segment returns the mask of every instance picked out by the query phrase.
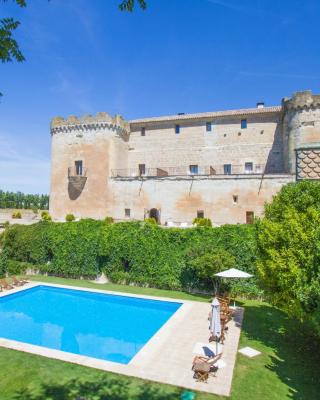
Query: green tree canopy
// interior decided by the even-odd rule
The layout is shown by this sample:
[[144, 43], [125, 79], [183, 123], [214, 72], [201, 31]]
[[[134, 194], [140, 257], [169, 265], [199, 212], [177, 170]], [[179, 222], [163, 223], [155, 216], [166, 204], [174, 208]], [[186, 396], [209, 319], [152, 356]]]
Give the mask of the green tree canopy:
[[[120, 3], [119, 7], [121, 11], [128, 11], [132, 12], [134, 10], [135, 4], [136, 3], [135, 0], [125, 0]], [[146, 9], [147, 5], [146, 1], [144, 0], [137, 0], [137, 2], [142, 9]]]
[[36, 212], [39, 209], [48, 209], [49, 205], [49, 195], [29, 194], [24, 194], [21, 192], [7, 192], [0, 190], [0, 209], [32, 209]]
[[309, 318], [315, 323], [320, 333], [320, 182], [302, 181], [284, 186], [277, 196], [275, 196], [271, 204], [267, 205], [265, 211], [265, 218], [257, 222], [258, 256], [257, 268], [262, 283], [272, 302], [288, 312], [302, 319]]

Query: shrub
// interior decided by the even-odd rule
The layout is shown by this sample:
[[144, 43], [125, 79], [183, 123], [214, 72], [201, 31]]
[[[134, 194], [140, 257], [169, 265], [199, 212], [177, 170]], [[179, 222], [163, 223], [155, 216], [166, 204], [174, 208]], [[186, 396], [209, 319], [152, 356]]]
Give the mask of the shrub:
[[210, 290], [214, 289], [221, 283], [221, 279], [215, 277], [215, 274], [224, 270], [226, 270], [234, 266], [235, 262], [235, 258], [227, 251], [223, 249], [218, 248], [211, 251], [197, 257], [196, 257], [190, 261], [190, 266], [192, 269], [196, 278], [197, 278], [202, 287], [208, 288]]
[[7, 267], [7, 271], [9, 275], [21, 275], [26, 273], [27, 269], [31, 268], [33, 269], [34, 268], [33, 264], [25, 263], [27, 262], [22, 262], [14, 260], [8, 260]]
[[[115, 282], [170, 289], [205, 290], [212, 292], [212, 268], [227, 269], [231, 263], [241, 269], [250, 273], [255, 273], [255, 254], [256, 250], [255, 231], [252, 225], [228, 225], [218, 228], [194, 229], [182, 229], [176, 228], [164, 229], [152, 223], [130, 222], [122, 222], [115, 224], [107, 224], [103, 221], [85, 219], [68, 224], [39, 222], [32, 225], [12, 225], [4, 233], [2, 240], [3, 246], [9, 259], [34, 264], [35, 268], [52, 275], [78, 278], [82, 277], [93, 278], [103, 271], [111, 281]], [[255, 280], [251, 279], [247, 282], [254, 292]]]
[[20, 211], [15, 211], [17, 212], [13, 212], [12, 217], [14, 219], [21, 219], [22, 217], [22, 215]]
[[70, 214], [67, 214], [65, 218], [66, 222], [71, 222], [75, 220], [75, 216], [73, 214], [69, 213]]
[[114, 223], [114, 219], [112, 217], [108, 216], [104, 219], [104, 220], [106, 224], [110, 224]]
[[193, 220], [193, 224], [200, 227], [212, 227], [212, 224], [211, 219], [207, 218], [196, 218]]
[[7, 255], [5, 251], [2, 251], [0, 254], [0, 278], [1, 278], [5, 277], [7, 272], [8, 266], [8, 259]]
[[41, 217], [42, 221], [51, 221], [52, 219], [48, 211], [42, 211], [41, 213]]
[[32, 205], [31, 208], [34, 214], [37, 215], [39, 210], [38, 211], [38, 207], [36, 205]]
[[155, 225], [157, 225], [157, 222], [155, 218], [153, 217], [149, 217], [151, 218], [146, 218], [144, 221], [147, 223]]
[[270, 300], [279, 307], [299, 318], [312, 320], [320, 335], [320, 283], [319, 279], [320, 273], [320, 182], [303, 181], [298, 183], [285, 185], [274, 198], [271, 204], [266, 206], [265, 218], [257, 223], [258, 257], [257, 267], [262, 284]]

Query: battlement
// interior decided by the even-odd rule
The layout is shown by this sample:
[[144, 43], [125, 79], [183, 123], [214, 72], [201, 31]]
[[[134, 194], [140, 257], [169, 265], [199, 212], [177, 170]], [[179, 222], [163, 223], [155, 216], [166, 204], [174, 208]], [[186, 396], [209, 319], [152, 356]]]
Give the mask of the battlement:
[[128, 122], [124, 120], [122, 116], [118, 115], [112, 116], [105, 112], [99, 112], [94, 116], [87, 114], [79, 117], [72, 115], [66, 118], [58, 116], [52, 118], [50, 130], [51, 130], [51, 135], [61, 132], [84, 131], [90, 130], [105, 129], [117, 130], [119, 134], [127, 134], [130, 129]]
[[313, 95], [311, 90], [307, 90], [306, 91], [302, 91], [296, 92], [293, 94], [292, 98], [284, 98], [282, 101], [282, 105], [285, 111], [297, 110], [310, 109], [320, 108], [320, 95]]

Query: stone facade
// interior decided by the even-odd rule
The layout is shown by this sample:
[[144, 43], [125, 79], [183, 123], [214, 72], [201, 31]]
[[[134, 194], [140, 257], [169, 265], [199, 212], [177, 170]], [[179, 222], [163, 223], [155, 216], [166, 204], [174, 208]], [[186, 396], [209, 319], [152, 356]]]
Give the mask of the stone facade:
[[261, 216], [265, 202], [269, 202], [284, 184], [300, 179], [318, 179], [320, 175], [320, 98], [308, 91], [296, 93], [291, 99], [283, 99], [281, 106], [265, 107], [260, 104], [257, 108], [194, 114], [184, 114], [127, 121], [118, 116], [112, 117], [105, 113], [77, 118], [72, 116], [67, 119], [57, 117], [52, 120], [51, 128], [52, 142], [52, 158], [50, 212], [55, 220], [64, 220], [66, 213], [72, 213], [78, 218], [85, 217], [102, 218], [112, 215], [116, 220], [133, 219], [141, 220], [149, 216], [155, 216], [161, 224], [190, 223], [198, 215], [208, 217], [216, 224], [249, 222], [253, 215]]

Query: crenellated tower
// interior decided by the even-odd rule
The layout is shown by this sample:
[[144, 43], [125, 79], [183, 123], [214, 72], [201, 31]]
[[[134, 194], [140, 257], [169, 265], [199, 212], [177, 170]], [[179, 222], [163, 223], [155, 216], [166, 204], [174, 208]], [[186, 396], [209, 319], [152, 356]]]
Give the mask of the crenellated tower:
[[291, 99], [285, 98], [282, 100], [283, 114], [283, 140], [284, 146], [283, 150], [285, 165], [287, 172], [296, 175], [296, 179], [320, 179], [320, 95], [313, 95], [311, 91], [303, 91], [294, 93]]
[[64, 220], [66, 213], [73, 213], [76, 217], [87, 216], [95, 218], [103, 218], [111, 213], [110, 206], [113, 194], [109, 187], [109, 178], [111, 174], [111, 169], [122, 168], [127, 168], [127, 163], [129, 124], [119, 115], [112, 117], [106, 113], [99, 113], [95, 116], [88, 115], [78, 118], [72, 115], [66, 119], [59, 117], [53, 118], [51, 125], [52, 146], [50, 212], [55, 220]]
[[79, 117], [71, 116], [65, 119], [60, 117], [53, 118], [51, 126], [52, 154], [50, 212], [54, 220], [65, 220], [66, 214], [71, 213], [77, 218], [90, 217], [100, 219], [110, 216], [117, 220], [142, 220], [149, 214], [162, 224], [190, 225], [195, 217], [209, 217], [218, 225], [229, 223], [251, 223], [254, 217], [263, 215], [265, 205], [287, 183], [302, 179], [320, 179], [320, 95], [313, 95], [311, 91], [302, 91], [282, 100], [282, 105], [265, 107], [261, 102], [254, 108], [187, 114], [177, 114], [126, 121], [119, 115], [113, 117], [105, 113]]

